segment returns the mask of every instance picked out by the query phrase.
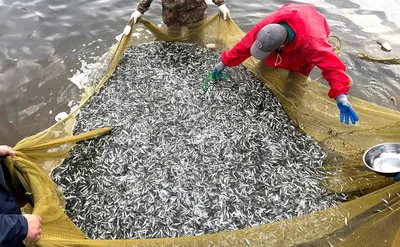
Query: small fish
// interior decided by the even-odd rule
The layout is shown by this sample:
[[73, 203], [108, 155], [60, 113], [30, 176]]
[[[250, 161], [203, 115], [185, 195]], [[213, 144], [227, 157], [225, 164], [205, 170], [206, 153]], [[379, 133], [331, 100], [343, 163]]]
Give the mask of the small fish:
[[[214, 51], [192, 45], [180, 43], [158, 42], [129, 46], [116, 71], [104, 87], [81, 108], [75, 131], [80, 133], [103, 126], [114, 126], [114, 130], [108, 135], [80, 143], [74, 147], [72, 157], [53, 171], [52, 178], [61, 185], [67, 203], [66, 208], [71, 220], [93, 239], [105, 239], [171, 237], [189, 236], [235, 230], [299, 216], [327, 208], [345, 200], [344, 195], [329, 193], [320, 183], [330, 175], [321, 170], [327, 155], [317, 142], [295, 126], [275, 96], [267, 89], [242, 65], [229, 72], [230, 78], [211, 85], [213, 89], [204, 94], [199, 85], [218, 54]], [[245, 239], [246, 244], [250, 246], [250, 241]]]

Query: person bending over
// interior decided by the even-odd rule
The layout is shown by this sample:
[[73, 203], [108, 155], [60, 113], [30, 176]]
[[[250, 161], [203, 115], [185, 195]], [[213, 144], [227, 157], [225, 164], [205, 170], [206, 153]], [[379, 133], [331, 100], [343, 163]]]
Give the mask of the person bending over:
[[328, 42], [328, 38], [330, 31], [326, 20], [312, 5], [306, 4], [298, 4], [290, 3], [284, 5], [278, 10], [267, 17], [253, 27], [233, 48], [222, 53], [220, 60], [214, 66], [213, 71], [220, 73], [224, 70], [226, 66], [236, 66], [251, 56], [259, 60], [265, 60], [265, 64], [269, 66], [298, 72], [306, 76], [310, 74], [311, 70], [316, 66], [322, 70], [322, 76], [329, 82], [330, 88], [328, 95], [331, 98], [336, 99], [338, 107], [340, 111], [340, 121], [348, 124], [349, 120], [354, 124], [358, 121], [358, 117], [356, 113], [353, 109], [347, 97], [348, 92], [351, 84], [351, 79], [345, 72], [346, 67], [340, 59], [336, 55], [333, 48]]

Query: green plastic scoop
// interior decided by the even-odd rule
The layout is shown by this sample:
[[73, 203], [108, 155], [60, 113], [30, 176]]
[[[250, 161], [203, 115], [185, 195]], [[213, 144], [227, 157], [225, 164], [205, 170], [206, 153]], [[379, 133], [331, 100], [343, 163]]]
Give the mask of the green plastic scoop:
[[228, 75], [224, 73], [219, 73], [215, 71], [212, 71], [206, 78], [204, 81], [203, 86], [204, 91], [206, 92], [208, 89], [208, 83], [211, 81], [215, 81], [221, 79], [228, 78]]

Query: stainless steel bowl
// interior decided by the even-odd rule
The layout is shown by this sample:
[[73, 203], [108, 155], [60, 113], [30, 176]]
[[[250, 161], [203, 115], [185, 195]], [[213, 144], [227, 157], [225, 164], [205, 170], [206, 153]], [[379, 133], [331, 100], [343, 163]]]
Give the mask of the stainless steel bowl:
[[396, 175], [394, 174], [400, 173], [400, 143], [383, 143], [372, 147], [365, 152], [363, 156], [363, 160], [366, 166], [370, 169], [376, 172], [384, 174], [391, 174]]

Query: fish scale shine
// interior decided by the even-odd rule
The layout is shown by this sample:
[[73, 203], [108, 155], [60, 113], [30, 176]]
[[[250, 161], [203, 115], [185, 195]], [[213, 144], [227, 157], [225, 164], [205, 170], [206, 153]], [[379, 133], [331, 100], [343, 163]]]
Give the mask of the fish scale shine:
[[108, 83], [81, 109], [74, 132], [79, 133], [103, 126], [116, 126], [110, 134], [80, 143], [72, 151], [71, 157], [53, 171], [52, 178], [62, 187], [67, 203], [66, 210], [71, 219], [89, 236], [96, 239], [170, 237], [205, 234], [238, 229], [298, 216], [335, 205], [341, 201], [342, 196], [328, 193], [319, 185], [323, 178], [321, 170], [326, 154], [313, 139], [295, 127], [277, 99], [249, 72], [243, 67], [227, 68], [228, 79], [210, 83], [208, 92], [203, 92], [202, 81], [218, 57], [216, 52], [194, 45], [179, 43], [157, 42], [128, 47], [120, 64]]

